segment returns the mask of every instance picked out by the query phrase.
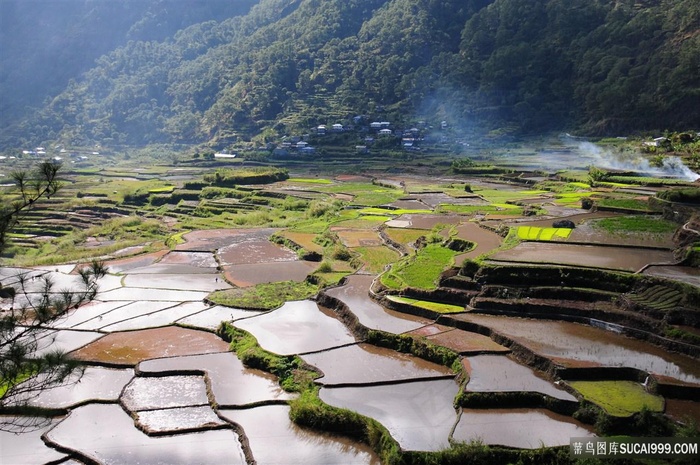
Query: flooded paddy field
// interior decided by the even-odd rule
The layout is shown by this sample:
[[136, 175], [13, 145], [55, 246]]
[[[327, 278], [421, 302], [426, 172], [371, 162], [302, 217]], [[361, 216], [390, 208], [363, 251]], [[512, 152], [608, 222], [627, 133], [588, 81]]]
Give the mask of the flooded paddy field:
[[165, 327], [162, 328], [123, 332], [111, 333], [73, 352], [72, 356], [79, 360], [120, 365], [134, 365], [141, 361], [154, 358], [182, 355], [192, 355], [227, 351], [228, 345], [217, 336], [207, 332], [176, 327]]
[[86, 367], [83, 374], [70, 377], [65, 383], [43, 391], [34, 399], [29, 400], [29, 405], [47, 408], [65, 408], [92, 401], [116, 401], [124, 388], [134, 376], [134, 369], [116, 369], [97, 367]]
[[644, 274], [647, 275], [671, 279], [694, 285], [700, 287], [700, 268], [696, 268], [685, 266], [673, 266], [655, 265], [649, 267], [644, 270]]
[[202, 371], [206, 373], [214, 399], [219, 406], [241, 407], [259, 402], [288, 400], [297, 396], [283, 391], [278, 382], [276, 377], [261, 370], [246, 368], [234, 353], [226, 352], [209, 354], [152, 359], [141, 362], [138, 366], [139, 374], [153, 376], [159, 376], [166, 373]]
[[[359, 342], [339, 317], [344, 311], [331, 310], [310, 300], [288, 302], [274, 311], [255, 311], [211, 305], [205, 299], [211, 291], [279, 281], [304, 281], [320, 264], [300, 260], [294, 251], [268, 241], [277, 228], [223, 229], [189, 232], [175, 249], [109, 261], [110, 274], [100, 282], [99, 300], [74, 310], [46, 331], [42, 351], [59, 346], [88, 365], [80, 382], [44, 391], [31, 405], [66, 409], [69, 413], [20, 442], [0, 432], [0, 463], [160, 463], [177, 464], [204, 463], [379, 464], [379, 456], [369, 448], [350, 439], [300, 427], [289, 419], [290, 406], [300, 395], [284, 391], [277, 376], [246, 367], [214, 331], [224, 320], [251, 334], [264, 349], [282, 356], [298, 355], [306, 363], [319, 369], [324, 375], [314, 380], [322, 402], [350, 409], [379, 421], [404, 450], [436, 451], [450, 446], [450, 440], [482, 442], [526, 449], [568, 444], [569, 438], [593, 435], [592, 429], [569, 418], [541, 409], [455, 409], [455, 397], [463, 390], [476, 393], [537, 392], [570, 402], [576, 398], [535, 370], [516, 361], [510, 350], [489, 337], [384, 308], [368, 294], [375, 275], [350, 274], [342, 284], [322, 291], [339, 302], [367, 328], [410, 337], [458, 352], [468, 383], [461, 386], [453, 370], [395, 350]], [[469, 313], [451, 316], [487, 326], [563, 366], [630, 366], [667, 376], [679, 382], [700, 384], [698, 361], [608, 332], [570, 323], [514, 319]], [[498, 252], [496, 260], [544, 261], [636, 271], [651, 262], [669, 262], [670, 252], [636, 248], [540, 244], [530, 252], [526, 243], [506, 252]], [[387, 221], [407, 237], [415, 230], [424, 235], [437, 225], [453, 225], [458, 238], [475, 242], [477, 248], [456, 257], [456, 263], [494, 251], [502, 244], [502, 237], [476, 223], [484, 216], [411, 214]], [[490, 205], [489, 196], [512, 196], [526, 203], [547, 203], [552, 197], [523, 191], [523, 187], [476, 181], [471, 186], [485, 193], [463, 198], [436, 192], [414, 193], [389, 205], [406, 209], [438, 208], [442, 204]], [[346, 215], [345, 224], [329, 228], [347, 248], [383, 244], [367, 217]], [[570, 207], [544, 205], [549, 217], [567, 215], [580, 225], [571, 237], [579, 241], [613, 245], [617, 239], [585, 228], [586, 222], [599, 217]], [[75, 278], [75, 264], [32, 268], [31, 274], [50, 273], [63, 284]], [[688, 412], [698, 419], [697, 402], [666, 399], [666, 413], [676, 419]], [[488, 225], [551, 225], [553, 218], [537, 221], [505, 214]], [[647, 274], [698, 277], [680, 267], [650, 266]], [[300, 240], [310, 241], [320, 234], [315, 225], [299, 235]], [[321, 199], [327, 196], [310, 193], [305, 198]], [[0, 269], [4, 281], [13, 272]], [[353, 193], [342, 194], [343, 199], [353, 199]]]
[[350, 310], [359, 320], [361, 324], [371, 329], [376, 329], [398, 334], [414, 330], [430, 323], [428, 319], [405, 314], [390, 310], [383, 307], [369, 297], [368, 291], [376, 276], [369, 275], [351, 275], [346, 278], [346, 283], [342, 286], [324, 290], [326, 294], [337, 299], [347, 306]]
[[509, 353], [509, 349], [500, 345], [488, 337], [483, 335], [437, 324], [431, 324], [409, 332], [407, 334], [425, 339], [431, 343], [451, 349], [460, 354]]
[[454, 225], [460, 223], [461, 220], [459, 216], [445, 215], [419, 214], [404, 214], [397, 218], [386, 222], [387, 226], [392, 227], [422, 229], [430, 230], [437, 225], [442, 224]]
[[255, 317], [236, 321], [234, 325], [253, 334], [263, 348], [271, 352], [282, 355], [298, 354], [323, 350], [354, 343], [355, 339], [346, 327], [336, 318], [333, 312], [320, 308], [314, 301], [300, 301], [288, 302], [278, 309]]
[[568, 417], [554, 413], [544, 409], [490, 409], [486, 410], [464, 409], [454, 432], [454, 440], [468, 442], [474, 440], [481, 440], [485, 444], [531, 449], [544, 447], [568, 445], [571, 437], [590, 437], [595, 436], [590, 428]]
[[365, 445], [356, 443], [345, 438], [300, 427], [291, 422], [289, 418], [289, 407], [284, 405], [268, 405], [249, 409], [221, 410], [220, 414], [229, 420], [241, 425], [244, 429], [255, 459], [259, 464], [270, 463], [283, 463], [291, 465], [317, 465], [336, 464], [359, 465], [377, 465], [381, 463], [375, 452]]
[[294, 281], [301, 282], [318, 267], [318, 263], [300, 260], [292, 261], [229, 266], [224, 267], [224, 275], [226, 279], [239, 287], [248, 287], [256, 284], [285, 281]]
[[536, 372], [532, 368], [522, 365], [505, 355], [479, 355], [464, 358], [462, 362], [469, 377], [465, 390], [473, 392], [514, 392], [523, 391], [543, 393], [558, 399], [577, 401], [575, 397], [545, 378], [543, 374]]
[[197, 463], [220, 463], [225, 456], [225, 463], [245, 465], [246, 461], [238, 435], [231, 430], [207, 431], [158, 437], [148, 436], [137, 428], [132, 418], [118, 404], [91, 404], [73, 409], [69, 416], [46, 434], [47, 443], [70, 449], [94, 461], [108, 465], [124, 463], [160, 463], [172, 465], [189, 465]]
[[317, 379], [318, 383], [327, 386], [342, 384], [362, 384], [444, 377], [454, 377], [452, 371], [446, 367], [429, 362], [414, 356], [367, 344], [359, 344], [315, 353], [303, 355], [303, 359], [323, 372], [324, 377]]
[[449, 446], [448, 438], [451, 430], [457, 419], [457, 413], [452, 404], [459, 387], [455, 380], [450, 379], [372, 386], [333, 388], [323, 387], [318, 394], [324, 402], [337, 407], [347, 408], [376, 419], [387, 428], [403, 449], [435, 451]]
[[454, 318], [472, 322], [489, 328], [522, 344], [537, 353], [545, 356], [564, 366], [595, 366], [630, 367], [689, 383], [700, 384], [700, 364], [693, 358], [668, 351], [642, 341], [597, 328], [569, 322], [541, 320], [487, 315], [463, 314], [454, 316]]
[[646, 249], [642, 248], [568, 244], [558, 243], [524, 242], [509, 250], [498, 252], [492, 256], [493, 260], [526, 263], [541, 263], [593, 267], [606, 269], [621, 270], [634, 272], [650, 264], [666, 264], [674, 262], [673, 252], [669, 250]]

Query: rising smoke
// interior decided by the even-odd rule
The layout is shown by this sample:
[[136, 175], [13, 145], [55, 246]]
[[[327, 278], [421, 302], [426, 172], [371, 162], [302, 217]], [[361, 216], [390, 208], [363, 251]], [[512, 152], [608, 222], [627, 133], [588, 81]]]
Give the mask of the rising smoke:
[[581, 142], [577, 145], [581, 155], [591, 160], [590, 164], [600, 168], [625, 171], [632, 171], [641, 174], [653, 177], [669, 177], [692, 182], [700, 178], [700, 175], [694, 172], [685, 165], [680, 158], [674, 156], [670, 157], [664, 157], [661, 167], [653, 166], [648, 159], [638, 153], [627, 154], [615, 153], [589, 142]]

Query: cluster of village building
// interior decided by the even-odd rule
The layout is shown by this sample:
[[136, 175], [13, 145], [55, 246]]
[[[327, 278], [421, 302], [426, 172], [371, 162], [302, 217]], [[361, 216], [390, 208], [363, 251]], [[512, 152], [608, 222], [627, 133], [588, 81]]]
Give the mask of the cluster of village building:
[[[373, 121], [368, 124], [363, 124], [363, 116], [355, 116], [351, 125], [344, 125], [340, 123], [336, 123], [329, 126], [324, 124], [319, 125], [303, 136], [290, 136], [274, 147], [273, 154], [281, 156], [296, 154], [312, 154], [316, 152], [316, 148], [309, 143], [315, 137], [321, 137], [326, 135], [353, 132], [365, 136], [357, 140], [363, 142], [355, 146], [355, 152], [360, 153], [369, 153], [371, 147], [378, 138], [387, 138], [391, 137], [400, 139], [400, 146], [403, 150], [414, 151], [421, 151], [420, 144], [424, 139], [425, 132], [428, 127], [424, 120], [409, 129], [402, 129], [394, 128], [392, 123], [388, 121]], [[447, 129], [449, 124], [445, 121], [441, 121], [441, 129]]]

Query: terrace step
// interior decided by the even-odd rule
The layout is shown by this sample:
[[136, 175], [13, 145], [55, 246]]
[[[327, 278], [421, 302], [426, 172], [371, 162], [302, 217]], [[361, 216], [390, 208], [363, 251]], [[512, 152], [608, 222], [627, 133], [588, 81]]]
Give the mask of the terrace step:
[[561, 316], [577, 318], [590, 318], [616, 324], [627, 326], [645, 331], [659, 331], [664, 323], [642, 314], [621, 309], [611, 302], [586, 302], [575, 300], [547, 299], [533, 298], [520, 298], [516, 299], [504, 297], [475, 297], [471, 302], [471, 307], [478, 313], [502, 313], [513, 314], [525, 317], [530, 316], [546, 316], [558, 320]]

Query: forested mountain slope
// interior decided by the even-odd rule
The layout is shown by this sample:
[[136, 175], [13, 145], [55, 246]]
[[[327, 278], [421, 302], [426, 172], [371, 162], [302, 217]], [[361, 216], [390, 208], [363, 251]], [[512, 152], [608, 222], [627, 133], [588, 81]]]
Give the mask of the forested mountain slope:
[[603, 134], [651, 129], [691, 129], [700, 123], [700, 3], [692, 0], [262, 0], [244, 16], [194, 24], [163, 40], [133, 40], [99, 58], [95, 66], [69, 84], [42, 111], [3, 133], [3, 144], [60, 139], [73, 144], [96, 142], [139, 144], [158, 142], [208, 143], [219, 148], [237, 139], [307, 130], [313, 125], [347, 120], [355, 115], [367, 114], [395, 121], [449, 117], [456, 124], [486, 128], [507, 127], [530, 131], [570, 128]]
[[131, 41], [165, 40], [179, 30], [204, 21], [225, 19], [231, 16], [245, 14], [257, 0], [0, 0], [0, 128], [4, 128], [13, 120], [26, 114], [27, 107], [36, 108], [49, 96], [53, 96], [64, 90], [70, 79], [77, 78], [84, 72], [94, 67], [97, 58]]

